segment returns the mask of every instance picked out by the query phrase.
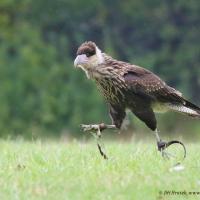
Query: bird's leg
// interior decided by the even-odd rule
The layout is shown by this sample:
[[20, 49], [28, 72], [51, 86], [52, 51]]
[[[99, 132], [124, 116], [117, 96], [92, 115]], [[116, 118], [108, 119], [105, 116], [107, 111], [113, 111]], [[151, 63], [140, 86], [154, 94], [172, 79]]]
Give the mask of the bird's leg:
[[164, 141], [162, 141], [158, 133], [158, 132], [157, 128], [154, 133], [156, 137], [157, 144], [158, 150], [159, 151], [161, 152], [162, 156], [169, 159], [169, 154], [168, 153], [164, 151], [167, 147], [167, 145], [168, 143]]
[[100, 153], [103, 157], [104, 159], [108, 159], [107, 154], [106, 156], [104, 145], [102, 141], [102, 137], [101, 132], [106, 129], [114, 129], [117, 127], [114, 125], [107, 125], [103, 123], [100, 124], [88, 125], [86, 125], [82, 124], [81, 127], [82, 128], [84, 132], [88, 131], [92, 132], [93, 135], [96, 139], [97, 145]]
[[96, 136], [96, 140], [98, 148], [100, 153], [103, 157], [104, 159], [108, 159], [108, 158], [105, 152], [105, 148], [104, 144], [102, 140], [102, 137], [100, 129], [98, 129]]

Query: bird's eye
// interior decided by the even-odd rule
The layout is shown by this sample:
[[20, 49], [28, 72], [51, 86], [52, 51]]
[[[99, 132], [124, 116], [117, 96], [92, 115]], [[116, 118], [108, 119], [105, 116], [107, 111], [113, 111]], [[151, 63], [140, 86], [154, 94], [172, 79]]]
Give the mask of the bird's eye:
[[87, 57], [90, 57], [90, 53], [88, 51], [86, 54]]

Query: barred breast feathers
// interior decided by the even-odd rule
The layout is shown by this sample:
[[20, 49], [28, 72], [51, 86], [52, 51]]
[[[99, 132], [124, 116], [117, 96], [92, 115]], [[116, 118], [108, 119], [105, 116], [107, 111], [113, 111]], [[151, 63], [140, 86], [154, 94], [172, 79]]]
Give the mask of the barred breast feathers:
[[115, 61], [112, 57], [108, 56], [105, 54], [103, 54], [105, 61], [105, 62], [98, 66], [97, 66], [90, 71], [90, 76], [94, 79], [96, 83], [98, 88], [105, 98], [106, 99], [109, 101], [121, 103], [119, 102], [122, 101], [124, 97], [124, 92], [121, 90], [125, 89], [126, 85], [123, 78], [123, 66], [119, 64], [119, 61]]

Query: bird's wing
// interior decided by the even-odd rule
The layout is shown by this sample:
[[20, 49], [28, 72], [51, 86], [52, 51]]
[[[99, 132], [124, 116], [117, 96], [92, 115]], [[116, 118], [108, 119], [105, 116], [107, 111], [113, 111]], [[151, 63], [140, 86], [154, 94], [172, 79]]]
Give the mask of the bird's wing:
[[124, 74], [124, 78], [125, 82], [132, 91], [136, 94], [141, 95], [144, 97], [154, 99], [161, 102], [169, 102], [184, 103], [184, 98], [183, 100], [182, 95], [180, 92], [169, 86], [157, 76], [151, 72], [143, 68], [137, 66], [131, 65], [129, 65], [126, 72]]

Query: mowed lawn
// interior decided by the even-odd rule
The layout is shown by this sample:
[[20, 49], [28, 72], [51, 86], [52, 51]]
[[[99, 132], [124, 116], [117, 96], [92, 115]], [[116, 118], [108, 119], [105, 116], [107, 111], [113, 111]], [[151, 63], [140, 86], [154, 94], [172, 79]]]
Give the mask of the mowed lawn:
[[[155, 144], [149, 143], [134, 143], [106, 142], [105, 144], [109, 160], [104, 160], [100, 155], [94, 142], [82, 144], [79, 142], [66, 143], [62, 142], [44, 142], [4, 141], [0, 141], [1, 152], [0, 155], [0, 200], [29, 200], [33, 199], [62, 200], [97, 200], [130, 200], [134, 199], [138, 200], [191, 199], [200, 199], [200, 193], [192, 194], [189, 192], [200, 192], [200, 145], [196, 144], [186, 144], [188, 154], [186, 160], [183, 162], [184, 170], [177, 171], [172, 169], [173, 162], [164, 160], [156, 149]], [[180, 194], [174, 192], [184, 192]]]

